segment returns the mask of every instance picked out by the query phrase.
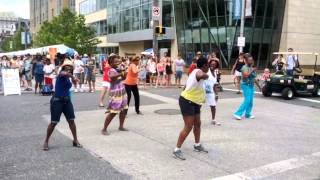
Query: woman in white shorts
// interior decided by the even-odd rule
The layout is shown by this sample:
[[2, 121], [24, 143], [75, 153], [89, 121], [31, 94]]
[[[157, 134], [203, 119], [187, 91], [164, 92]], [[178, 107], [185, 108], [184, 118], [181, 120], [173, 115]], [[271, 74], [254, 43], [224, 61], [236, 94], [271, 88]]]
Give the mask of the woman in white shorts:
[[106, 60], [102, 63], [103, 69], [103, 76], [102, 87], [100, 95], [100, 100], [99, 107], [103, 107], [105, 106], [104, 103], [105, 96], [108, 91], [109, 91], [110, 87], [109, 71], [111, 68], [108, 62], [108, 60]]
[[209, 77], [204, 83], [206, 95], [206, 104], [210, 107], [212, 116], [212, 121], [211, 121], [213, 125], [218, 125], [218, 126], [222, 125], [215, 120], [216, 108], [216, 103], [218, 98], [217, 89], [217, 75], [215, 72], [215, 71], [219, 66], [219, 62], [213, 59], [210, 59], [209, 62], [209, 69], [208, 73], [207, 73]]
[[244, 53], [240, 53], [239, 58], [238, 58], [233, 66], [232, 70], [232, 74], [234, 74], [235, 78], [234, 76], [235, 84], [238, 90], [237, 93], [238, 94], [242, 93], [240, 91], [240, 82], [242, 75], [241, 70], [242, 66], [246, 65], [245, 64], [244, 57]]

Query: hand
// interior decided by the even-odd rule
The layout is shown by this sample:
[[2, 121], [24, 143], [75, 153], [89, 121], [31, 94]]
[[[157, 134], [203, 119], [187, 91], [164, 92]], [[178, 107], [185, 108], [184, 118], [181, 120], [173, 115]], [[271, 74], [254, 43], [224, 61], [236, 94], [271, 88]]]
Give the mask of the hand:
[[256, 71], [257, 69], [258, 68], [254, 67], [253, 66], [252, 71]]

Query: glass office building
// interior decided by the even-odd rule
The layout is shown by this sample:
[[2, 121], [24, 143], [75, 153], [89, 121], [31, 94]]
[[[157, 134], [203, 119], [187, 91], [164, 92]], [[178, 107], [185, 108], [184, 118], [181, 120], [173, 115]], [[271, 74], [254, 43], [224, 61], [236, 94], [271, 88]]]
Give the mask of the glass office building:
[[[174, 7], [179, 51], [186, 59], [189, 64], [197, 51], [202, 51], [205, 55], [213, 51], [219, 53], [223, 68], [230, 68], [238, 56], [237, 38], [240, 33], [240, 21], [234, 17], [234, 0], [174, 0]], [[270, 65], [272, 52], [278, 50], [280, 42], [283, 18], [286, 0], [252, 0], [252, 16], [245, 19], [245, 29], [244, 34], [246, 38], [246, 43], [243, 51], [251, 53], [256, 61], [256, 65], [261, 69]]]

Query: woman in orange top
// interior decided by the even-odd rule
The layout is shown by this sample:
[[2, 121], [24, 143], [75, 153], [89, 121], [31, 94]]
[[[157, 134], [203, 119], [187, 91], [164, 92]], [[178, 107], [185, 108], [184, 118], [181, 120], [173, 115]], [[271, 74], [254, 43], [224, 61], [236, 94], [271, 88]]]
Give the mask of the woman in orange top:
[[139, 109], [140, 103], [140, 99], [138, 85], [138, 74], [140, 70], [138, 66], [140, 59], [140, 57], [139, 56], [135, 56], [132, 60], [129, 66], [128, 71], [126, 78], [124, 82], [128, 100], [128, 105], [130, 104], [131, 94], [132, 91], [134, 97], [135, 103], [135, 109], [136, 113], [141, 115], [142, 114], [140, 110]]

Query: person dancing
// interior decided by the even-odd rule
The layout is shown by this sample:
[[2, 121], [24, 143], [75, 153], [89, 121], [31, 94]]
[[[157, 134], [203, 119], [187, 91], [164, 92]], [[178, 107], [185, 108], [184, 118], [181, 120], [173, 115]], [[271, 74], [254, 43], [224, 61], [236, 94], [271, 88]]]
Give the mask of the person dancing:
[[200, 143], [201, 123], [200, 116], [200, 112], [201, 106], [205, 101], [204, 79], [208, 79], [207, 71], [208, 73], [208, 61], [205, 57], [200, 57], [197, 61], [197, 69], [193, 70], [189, 76], [187, 80], [186, 86], [179, 99], [179, 104], [181, 112], [183, 117], [184, 123], [184, 127], [180, 133], [177, 143], [176, 147], [173, 153], [174, 157], [181, 160], [186, 160], [180, 148], [192, 129], [194, 134], [195, 139], [194, 150], [198, 152], [202, 152], [209, 153]]
[[55, 93], [52, 97], [50, 101], [51, 123], [48, 125], [46, 138], [43, 147], [44, 152], [49, 150], [49, 146], [48, 145], [50, 137], [52, 134], [56, 125], [59, 123], [61, 114], [63, 113], [68, 123], [73, 136], [73, 146], [76, 147], [81, 148], [82, 146], [79, 142], [77, 136], [77, 134], [76, 125], [74, 121], [75, 117], [73, 105], [70, 98], [70, 93], [69, 91], [72, 86], [72, 84], [70, 81], [70, 77], [74, 83], [76, 80], [72, 74], [73, 70], [73, 63], [69, 60], [65, 60], [62, 66], [61, 65], [61, 70], [57, 76], [56, 81], [55, 89]]
[[257, 75], [255, 66], [253, 68], [254, 62], [253, 57], [249, 54], [248, 53], [244, 55], [245, 61], [246, 64], [241, 68], [242, 75], [241, 86], [242, 91], [243, 89], [244, 100], [240, 107], [239, 108], [234, 114], [234, 116], [237, 120], [241, 120], [244, 113], [246, 118], [252, 119], [256, 118], [251, 113], [253, 107], [254, 91], [254, 87], [255, 79]]
[[111, 56], [109, 60], [110, 65], [111, 69], [109, 71], [110, 84], [109, 97], [109, 101], [106, 113], [110, 113], [106, 116], [104, 126], [101, 132], [104, 135], [109, 135], [107, 129], [110, 123], [117, 114], [119, 114], [120, 125], [119, 128], [120, 131], [126, 131], [128, 130], [123, 127], [124, 123], [127, 112], [128, 107], [127, 102], [127, 97], [125, 87], [122, 82], [123, 77], [124, 73], [121, 72], [120, 67], [121, 62], [118, 56]]

